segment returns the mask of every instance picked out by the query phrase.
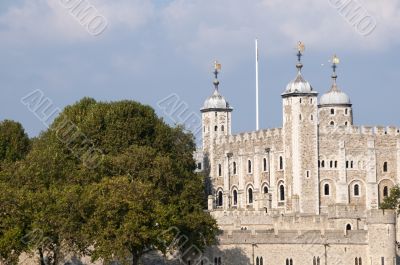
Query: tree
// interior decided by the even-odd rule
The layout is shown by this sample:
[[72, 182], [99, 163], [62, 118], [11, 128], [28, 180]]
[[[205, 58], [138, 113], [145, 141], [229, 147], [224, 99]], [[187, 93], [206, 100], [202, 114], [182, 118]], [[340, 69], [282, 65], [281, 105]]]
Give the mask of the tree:
[[24, 129], [20, 123], [9, 120], [5, 120], [0, 123], [0, 161], [14, 161], [22, 159], [28, 151], [30, 146], [30, 142], [29, 138], [25, 132]]
[[42, 239], [39, 244], [34, 240], [28, 240], [27, 248], [39, 255], [41, 264], [47, 263], [55, 265], [62, 261], [65, 253], [72, 253], [80, 255], [90, 254], [94, 260], [117, 261], [126, 264], [137, 264], [142, 255], [149, 251], [160, 250], [165, 254], [176, 239], [176, 231], [184, 235], [178, 239], [189, 243], [179, 245], [179, 250], [184, 251], [194, 245], [200, 249], [214, 242], [217, 229], [215, 220], [203, 210], [204, 196], [203, 177], [194, 173], [195, 165], [193, 158], [195, 147], [193, 136], [184, 132], [183, 127], [172, 128], [159, 119], [152, 108], [133, 101], [124, 101], [107, 103], [99, 102], [89, 98], [85, 98], [75, 104], [64, 109], [48, 129], [33, 141], [31, 149], [23, 160], [12, 165], [7, 182], [12, 187], [23, 190], [25, 195], [22, 200], [26, 215], [22, 222], [25, 230], [20, 233], [26, 236], [35, 231], [39, 231]]
[[400, 212], [400, 187], [398, 184], [391, 189], [390, 194], [389, 196], [385, 198], [383, 202], [380, 206], [381, 209], [396, 209], [399, 214]]

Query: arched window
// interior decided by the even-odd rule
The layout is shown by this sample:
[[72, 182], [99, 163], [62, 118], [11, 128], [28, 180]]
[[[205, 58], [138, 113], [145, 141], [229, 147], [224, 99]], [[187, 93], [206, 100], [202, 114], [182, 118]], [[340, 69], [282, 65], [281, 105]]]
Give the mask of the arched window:
[[354, 187], [354, 196], [360, 196], [360, 188], [358, 184], [355, 184]]
[[356, 256], [355, 261], [355, 265], [358, 265], [358, 258]]
[[218, 259], [218, 265], [222, 265], [222, 261], [220, 256]]
[[345, 126], [349, 125], [348, 124], [348, 122], [345, 122]]
[[218, 176], [220, 176], [221, 178], [222, 174], [222, 168], [221, 164], [218, 164]]
[[280, 201], [284, 201], [285, 199], [285, 189], [283, 184], [281, 184], [279, 188], [279, 197]]
[[263, 265], [263, 257], [260, 257], [260, 265]]
[[383, 197], [388, 197], [389, 195], [389, 191], [387, 186], [384, 186], [383, 191]]
[[291, 265], [289, 263], [289, 259], [286, 259], [286, 265]]
[[313, 259], [313, 265], [317, 265], [316, 258], [315, 256]]
[[333, 168], [333, 161], [330, 161], [330, 168]]
[[330, 124], [332, 126], [334, 126], [335, 122], [334, 124], [334, 121], [331, 121]]
[[293, 259], [290, 259], [290, 265], [293, 265]]
[[252, 173], [252, 164], [251, 160], [248, 160], [248, 173]]
[[346, 231], [350, 231], [352, 229], [351, 224], [347, 224], [346, 227]]
[[237, 190], [234, 190], [233, 193], [233, 205], [236, 206], [237, 206], [238, 199], [238, 195]]
[[359, 265], [362, 265], [362, 260], [360, 256], [358, 259], [359, 263]]
[[265, 157], [263, 160], [263, 171], [266, 172], [267, 170], [267, 160]]
[[223, 192], [221, 191], [218, 192], [217, 202], [217, 206], [221, 207], [222, 205], [223, 207]]
[[281, 155], [279, 158], [279, 164], [280, 166], [279, 165], [280, 170], [283, 170], [283, 158]]
[[214, 258], [214, 265], [218, 265], [218, 258]]
[[317, 265], [320, 265], [320, 259], [321, 258], [317, 257]]
[[221, 131], [224, 131], [224, 125], [221, 126]]
[[218, 126], [215, 126], [214, 129], [216, 132], [218, 130]]
[[338, 161], [335, 161], [335, 168], [339, 167], [338, 166]]
[[236, 162], [233, 162], [233, 174], [235, 174], [236, 176], [237, 172]]
[[263, 190], [264, 194], [267, 194], [268, 192], [268, 187], [266, 186], [265, 185]]
[[248, 203], [251, 204], [253, 203], [253, 190], [254, 189], [250, 188], [248, 190]]
[[328, 183], [327, 182], [324, 186], [324, 194], [325, 196], [329, 196], [330, 194], [330, 187]]
[[258, 256], [256, 259], [256, 265], [260, 265], [259, 258]]
[[388, 172], [388, 162], [384, 162], [383, 168], [383, 172]]

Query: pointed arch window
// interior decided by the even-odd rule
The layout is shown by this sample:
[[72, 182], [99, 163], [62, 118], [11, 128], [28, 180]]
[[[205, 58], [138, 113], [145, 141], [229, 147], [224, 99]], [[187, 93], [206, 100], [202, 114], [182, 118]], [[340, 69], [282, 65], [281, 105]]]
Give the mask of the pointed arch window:
[[222, 207], [223, 205], [223, 192], [221, 191], [219, 191], [217, 197], [217, 205], [218, 207]]
[[248, 202], [249, 204], [253, 204], [253, 190], [254, 189], [250, 188], [248, 190]]
[[285, 199], [285, 188], [283, 184], [282, 183], [279, 187], [279, 197], [280, 201], [284, 201]]
[[267, 194], [269, 191], [267, 186], [264, 186], [263, 190], [264, 194]]
[[238, 200], [238, 194], [237, 190], [234, 190], [233, 193], [233, 205], [236, 206], [237, 206]]

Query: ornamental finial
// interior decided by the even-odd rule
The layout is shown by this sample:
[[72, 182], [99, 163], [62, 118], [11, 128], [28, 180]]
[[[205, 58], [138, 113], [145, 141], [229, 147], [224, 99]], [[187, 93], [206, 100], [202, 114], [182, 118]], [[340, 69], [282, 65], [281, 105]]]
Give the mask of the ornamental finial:
[[337, 77], [336, 70], [337, 69], [339, 62], [340, 64], [340, 59], [338, 58], [336, 54], [332, 57], [332, 68], [333, 72], [331, 78], [332, 76], [333, 84], [336, 88], [336, 82], [338, 75]]
[[214, 66], [214, 74], [215, 78], [213, 82], [214, 86], [215, 86], [215, 90], [219, 90], [218, 89], [219, 84], [218, 75], [221, 70], [221, 64], [216, 60], [215, 59]]
[[302, 57], [305, 50], [305, 45], [300, 40], [297, 45], [297, 52], [298, 62], [296, 66], [298, 70], [299, 74], [300, 73], [303, 66], [303, 65], [301, 61], [301, 57]]

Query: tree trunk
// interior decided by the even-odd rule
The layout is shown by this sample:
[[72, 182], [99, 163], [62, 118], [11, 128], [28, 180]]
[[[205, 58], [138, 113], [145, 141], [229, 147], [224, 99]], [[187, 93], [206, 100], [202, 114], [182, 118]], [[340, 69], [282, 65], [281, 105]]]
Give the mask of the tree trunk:
[[141, 258], [137, 255], [134, 255], [133, 253], [132, 258], [132, 265], [138, 265], [139, 263], [139, 258]]
[[44, 259], [43, 252], [41, 248], [39, 248], [38, 251], [39, 251], [40, 265], [46, 265], [46, 263]]

